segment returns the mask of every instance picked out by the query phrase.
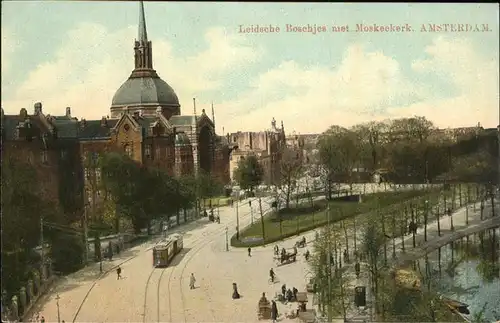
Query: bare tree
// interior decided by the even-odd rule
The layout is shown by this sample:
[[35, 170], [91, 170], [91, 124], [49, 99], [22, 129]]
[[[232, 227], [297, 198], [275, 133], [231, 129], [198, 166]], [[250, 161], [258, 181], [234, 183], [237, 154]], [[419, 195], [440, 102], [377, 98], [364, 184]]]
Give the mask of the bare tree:
[[282, 158], [280, 162], [280, 190], [284, 196], [285, 200], [285, 204], [286, 208], [290, 208], [290, 202], [292, 193], [297, 187], [297, 181], [302, 174], [304, 167], [302, 160], [299, 153], [290, 149], [285, 149], [283, 153]]
[[365, 230], [364, 236], [363, 247], [365, 253], [366, 253], [368, 260], [373, 293], [374, 297], [376, 311], [378, 311], [378, 295], [379, 289], [380, 267], [380, 263], [381, 249], [385, 242], [385, 238], [378, 228], [376, 223], [369, 223]]

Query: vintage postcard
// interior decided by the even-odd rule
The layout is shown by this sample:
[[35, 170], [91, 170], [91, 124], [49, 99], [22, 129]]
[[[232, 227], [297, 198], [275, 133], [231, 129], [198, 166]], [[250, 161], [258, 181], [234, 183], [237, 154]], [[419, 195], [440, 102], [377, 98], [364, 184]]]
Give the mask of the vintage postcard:
[[448, 321], [487, 322], [500, 320], [500, 208], [499, 7], [492, 3], [280, 3], [133, 1], [2, 1], [1, 58], [2, 203], [2, 321], [75, 322], [313, 322], [395, 321], [406, 322]]

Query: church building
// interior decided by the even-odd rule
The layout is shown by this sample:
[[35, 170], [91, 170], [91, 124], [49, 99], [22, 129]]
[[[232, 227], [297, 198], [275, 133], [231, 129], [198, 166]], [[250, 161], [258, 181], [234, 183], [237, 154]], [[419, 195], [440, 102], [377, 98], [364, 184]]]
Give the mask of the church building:
[[49, 178], [53, 188], [47, 190], [55, 199], [58, 191], [69, 191], [62, 182], [68, 182], [68, 175], [74, 183], [82, 183], [80, 192], [73, 192], [76, 188], [70, 190], [73, 198], [81, 198], [83, 204], [100, 199], [91, 188], [100, 181], [99, 167], [95, 164], [100, 154], [113, 151], [125, 153], [132, 159], [141, 164], [162, 169], [173, 176], [193, 175], [202, 172], [209, 173], [222, 183], [230, 182], [229, 165], [230, 145], [225, 137], [216, 135], [213, 105], [211, 109], [211, 119], [203, 108], [200, 115], [196, 113], [196, 102], [193, 98], [193, 115], [182, 115], [179, 100], [173, 88], [163, 80], [153, 68], [152, 42], [148, 39], [143, 1], [140, 5], [138, 36], [133, 47], [134, 68], [129, 77], [118, 89], [112, 99], [108, 117], [104, 117], [100, 120], [85, 120], [72, 117], [71, 108], [67, 107], [65, 115], [55, 116], [43, 114], [42, 103], [36, 103], [32, 116], [23, 107], [19, 115], [4, 115], [2, 108], [2, 152], [14, 158], [21, 158], [37, 167], [45, 178]]

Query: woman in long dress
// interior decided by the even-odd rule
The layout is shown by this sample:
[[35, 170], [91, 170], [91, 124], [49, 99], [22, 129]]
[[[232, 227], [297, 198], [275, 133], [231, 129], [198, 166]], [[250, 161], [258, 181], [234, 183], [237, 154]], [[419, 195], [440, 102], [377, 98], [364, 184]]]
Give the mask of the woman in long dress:
[[271, 318], [273, 322], [273, 323], [276, 322], [276, 321], [278, 317], [278, 311], [276, 302], [273, 299], [271, 306]]

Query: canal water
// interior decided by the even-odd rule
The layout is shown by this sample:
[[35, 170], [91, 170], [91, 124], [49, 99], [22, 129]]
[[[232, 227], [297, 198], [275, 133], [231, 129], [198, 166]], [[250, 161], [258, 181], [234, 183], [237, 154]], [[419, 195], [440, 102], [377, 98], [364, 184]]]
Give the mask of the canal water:
[[423, 275], [431, 276], [430, 280], [434, 290], [446, 297], [468, 304], [470, 313], [467, 318], [475, 322], [493, 322], [500, 319], [500, 227], [463, 238], [441, 248], [427, 255], [427, 257], [418, 261], [418, 269]]

